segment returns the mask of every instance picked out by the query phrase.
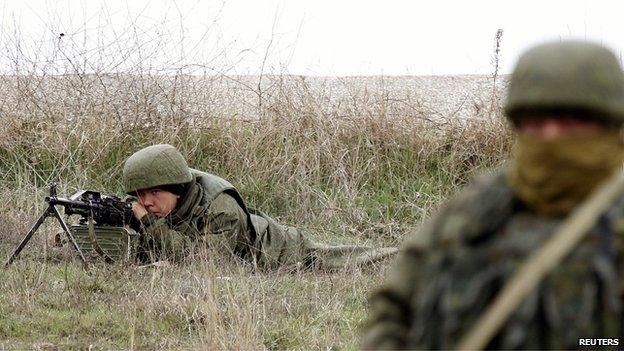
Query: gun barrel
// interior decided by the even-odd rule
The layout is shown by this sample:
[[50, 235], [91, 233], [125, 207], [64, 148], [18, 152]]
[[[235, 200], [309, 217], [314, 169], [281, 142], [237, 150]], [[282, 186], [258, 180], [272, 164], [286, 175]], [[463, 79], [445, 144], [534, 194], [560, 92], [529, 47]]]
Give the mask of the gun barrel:
[[54, 197], [49, 196], [45, 198], [45, 201], [52, 205], [73, 206], [77, 207], [90, 208], [90, 204], [82, 202], [77, 201], [73, 201], [65, 198], [53, 196]]
[[53, 196], [45, 197], [46, 202], [53, 206], [58, 205], [63, 206], [65, 210], [65, 214], [69, 216], [74, 215], [79, 215], [84, 219], [91, 217], [99, 224], [112, 224], [119, 225], [128, 224], [131, 220], [133, 215], [132, 210], [130, 205], [120, 201], [115, 203], [111, 206], [111, 202], [75, 200]]

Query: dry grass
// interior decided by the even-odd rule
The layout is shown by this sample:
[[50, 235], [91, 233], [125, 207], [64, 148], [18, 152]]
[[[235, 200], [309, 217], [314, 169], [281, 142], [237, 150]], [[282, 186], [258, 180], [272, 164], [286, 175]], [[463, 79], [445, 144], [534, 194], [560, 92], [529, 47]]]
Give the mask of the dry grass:
[[[60, 181], [62, 194], [84, 187], [120, 193], [120, 173], [124, 158], [145, 145], [164, 142], [174, 144], [184, 152], [192, 166], [221, 175], [236, 184], [249, 202], [288, 223], [306, 227], [317, 240], [378, 246], [399, 244], [409, 228], [416, 226], [445, 197], [453, 193], [477, 171], [500, 163], [509, 152], [509, 132], [493, 110], [470, 119], [432, 119], [412, 104], [391, 99], [385, 91], [350, 85], [350, 95], [333, 96], [330, 90], [313, 91], [302, 77], [271, 77], [262, 104], [244, 86], [216, 84], [214, 77], [106, 76], [50, 76], [2, 76], [4, 90], [0, 112], [3, 122], [0, 131], [0, 190], [3, 201], [0, 207], [1, 254], [6, 255], [44, 205], [42, 199], [49, 181]], [[313, 272], [252, 274], [251, 270], [211, 253], [208, 259], [168, 268], [141, 269], [131, 266], [96, 265], [85, 271], [75, 262], [45, 260], [48, 239], [55, 228], [51, 224], [35, 238], [16, 265], [0, 272], [0, 346], [6, 348], [70, 346], [122, 349], [263, 349], [348, 349], [357, 346], [357, 327], [366, 317], [365, 297], [381, 281], [385, 266], [330, 273]], [[249, 100], [234, 111], [230, 101], [245, 98]], [[231, 91], [214, 91], [215, 85]]]
[[[220, 175], [235, 184], [250, 204], [290, 224], [308, 228], [309, 234], [319, 241], [383, 246], [400, 244], [409, 228], [417, 227], [437, 205], [479, 171], [499, 164], [509, 155], [510, 135], [499, 114], [500, 99], [466, 101], [472, 107], [470, 119], [435, 113], [408, 87], [389, 90], [387, 76], [370, 80], [371, 84], [356, 84], [353, 80], [336, 78], [312, 85], [307, 78], [284, 75], [258, 77], [248, 76], [163, 74], [139, 66], [119, 74], [100, 63], [75, 65], [79, 58], [64, 47], [54, 51], [69, 69], [64, 73], [45, 71], [51, 61], [26, 59], [18, 51], [12, 59], [16, 72], [0, 76], [0, 210], [0, 254], [5, 258], [41, 211], [48, 183], [58, 181], [60, 194], [70, 194], [82, 187], [120, 194], [122, 162], [135, 151], [153, 143], [170, 143], [180, 148], [193, 167]], [[56, 228], [48, 224], [32, 241], [15, 265], [0, 271], [0, 349], [25, 348], [52, 349], [59, 347], [112, 349], [351, 349], [357, 346], [358, 326], [366, 317], [365, 300], [371, 289], [381, 281], [387, 265], [365, 269], [348, 269], [342, 272], [253, 273], [246, 266], [213, 252], [180, 266], [144, 269], [131, 266], [97, 264], [85, 271], [74, 260], [52, 260], [47, 241]]]
[[[360, 221], [359, 229], [378, 223], [379, 216], [394, 217], [417, 212], [417, 221], [427, 207], [449, 193], [449, 186], [461, 185], [476, 168], [494, 165], [503, 160], [509, 149], [508, 133], [499, 117], [486, 110], [470, 119], [429, 119], [423, 110], [407, 102], [418, 97], [390, 98], [385, 90], [371, 91], [369, 87], [347, 87], [348, 95], [334, 97], [331, 90], [312, 91], [303, 77], [273, 77], [263, 94], [264, 103], [260, 107], [244, 86], [222, 85], [212, 77], [143, 77], [140, 83], [135, 76], [106, 77], [106, 86], [98, 74], [79, 77], [5, 77], [1, 115], [4, 122], [0, 131], [0, 166], [2, 181], [30, 191], [46, 186], [51, 180], [60, 180], [65, 190], [86, 187], [104, 188], [110, 191], [120, 191], [119, 179], [123, 159], [141, 147], [155, 143], [171, 143], [183, 150], [192, 166], [221, 175], [237, 185], [252, 204], [293, 222], [312, 223], [320, 214]], [[399, 201], [375, 203], [375, 192]], [[239, 111], [232, 111], [231, 101], [238, 101]], [[384, 208], [384, 215], [374, 213], [379, 204]], [[215, 91], [218, 87], [230, 91]], [[423, 197], [414, 202], [415, 195]]]

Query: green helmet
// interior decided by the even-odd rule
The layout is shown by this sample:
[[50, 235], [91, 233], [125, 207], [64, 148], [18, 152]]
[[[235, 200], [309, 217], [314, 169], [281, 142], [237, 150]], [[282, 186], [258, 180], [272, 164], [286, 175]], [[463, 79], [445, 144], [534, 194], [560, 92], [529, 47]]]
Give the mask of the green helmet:
[[531, 113], [550, 112], [554, 113], [571, 112], [609, 124], [621, 125], [624, 121], [624, 76], [618, 60], [611, 51], [597, 44], [579, 41], [567, 41], [547, 43], [537, 46], [524, 53], [519, 59], [510, 80], [505, 112], [512, 122], [517, 123], [524, 116]]
[[183, 184], [192, 181], [193, 177], [187, 164], [181, 153], [173, 146], [166, 144], [159, 144], [147, 147], [138, 151], [129, 157], [124, 164], [123, 175], [123, 180], [124, 190], [129, 194], [136, 192], [138, 190], [152, 188], [166, 185]]

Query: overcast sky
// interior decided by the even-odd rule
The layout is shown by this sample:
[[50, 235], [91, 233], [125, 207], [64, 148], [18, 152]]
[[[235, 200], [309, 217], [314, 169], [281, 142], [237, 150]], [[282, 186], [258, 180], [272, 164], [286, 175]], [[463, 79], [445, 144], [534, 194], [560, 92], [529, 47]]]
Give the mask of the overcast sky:
[[90, 60], [99, 60], [101, 69], [122, 70], [128, 63], [167, 67], [198, 64], [211, 70], [244, 74], [258, 74], [264, 66], [263, 72], [314, 75], [409, 75], [490, 74], [493, 70], [494, 38], [498, 28], [503, 30], [500, 55], [501, 73], [509, 73], [521, 50], [542, 41], [574, 38], [598, 41], [611, 48], [621, 57], [624, 40], [623, 2], [594, 0], [518, 1], [484, 0], [462, 1], [439, 0], [435, 1], [295, 0], [230, 0], [226, 1], [164, 0], [81, 1], [77, 0], [42, 1], [28, 0], [0, 0], [2, 15], [1, 44], [14, 50], [3, 58], [8, 61], [19, 51], [33, 61], [47, 62], [51, 68], [62, 65], [63, 56], [82, 55]]

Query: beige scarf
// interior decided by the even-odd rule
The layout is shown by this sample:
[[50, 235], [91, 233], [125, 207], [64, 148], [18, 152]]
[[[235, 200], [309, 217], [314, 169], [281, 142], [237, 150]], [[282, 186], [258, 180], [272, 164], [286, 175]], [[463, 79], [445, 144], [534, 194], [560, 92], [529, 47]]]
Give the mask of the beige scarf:
[[620, 131], [609, 131], [590, 136], [565, 137], [547, 141], [529, 135], [518, 135], [515, 147], [515, 162], [508, 175], [508, 182], [519, 198], [530, 208], [540, 213], [553, 215], [566, 214], [582, 201], [595, 188], [621, 166], [624, 159], [624, 144]]

